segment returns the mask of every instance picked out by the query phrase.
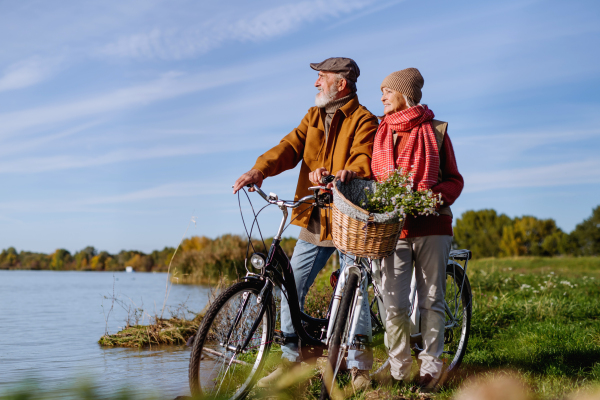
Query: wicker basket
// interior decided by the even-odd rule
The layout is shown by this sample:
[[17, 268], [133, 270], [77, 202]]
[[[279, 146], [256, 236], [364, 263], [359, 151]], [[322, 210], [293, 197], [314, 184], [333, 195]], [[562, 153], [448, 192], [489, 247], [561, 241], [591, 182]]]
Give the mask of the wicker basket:
[[404, 221], [396, 216], [389, 214], [372, 214], [355, 205], [366, 201], [365, 188], [374, 189], [374, 182], [356, 179], [346, 184], [335, 179], [334, 183], [333, 192], [334, 201], [332, 207], [332, 233], [334, 245], [343, 252], [352, 254], [356, 256], [378, 259], [386, 257], [394, 252]]

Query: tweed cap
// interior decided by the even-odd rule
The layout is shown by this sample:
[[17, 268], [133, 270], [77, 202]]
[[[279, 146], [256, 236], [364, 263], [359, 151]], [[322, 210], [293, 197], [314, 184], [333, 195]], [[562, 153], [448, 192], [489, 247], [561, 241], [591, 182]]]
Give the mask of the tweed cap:
[[409, 97], [419, 104], [422, 97], [422, 93], [421, 90], [424, 84], [424, 80], [418, 69], [414, 68], [407, 68], [402, 70], [394, 72], [387, 76], [383, 81], [381, 85], [381, 90], [385, 87], [399, 92]]
[[310, 63], [311, 68], [317, 71], [326, 71], [335, 72], [341, 74], [345, 78], [351, 81], [356, 82], [360, 72], [359, 68], [355, 61], [349, 58], [339, 57], [333, 57], [323, 61], [319, 63]]

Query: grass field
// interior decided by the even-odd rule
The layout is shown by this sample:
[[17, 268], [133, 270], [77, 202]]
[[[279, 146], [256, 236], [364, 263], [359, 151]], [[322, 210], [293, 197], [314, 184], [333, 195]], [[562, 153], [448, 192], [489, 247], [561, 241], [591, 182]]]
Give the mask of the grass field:
[[[504, 376], [507, 371], [523, 380], [535, 399], [560, 399], [581, 389], [600, 387], [600, 257], [582, 258], [533, 258], [472, 260], [469, 264], [468, 273], [473, 293], [473, 315], [470, 338], [466, 356], [457, 374], [449, 379], [439, 393], [432, 397], [438, 399], [452, 399], [463, 384], [476, 377]], [[407, 398], [418, 398], [406, 388], [400, 390], [387, 387], [375, 387], [372, 391], [355, 395], [358, 399], [392, 398], [400, 395]], [[306, 302], [320, 303], [316, 293], [323, 293], [328, 284], [328, 273], [322, 273]], [[318, 383], [313, 383], [307, 388], [304, 397], [312, 398], [318, 393]], [[385, 357], [385, 349], [376, 349], [375, 354], [379, 364]]]
[[600, 277], [600, 258], [523, 258], [519, 259], [486, 259], [472, 262], [468, 273], [473, 291], [474, 300], [472, 332], [463, 366], [463, 376], [486, 373], [500, 369], [510, 369], [521, 374], [533, 391], [541, 398], [555, 399], [582, 386], [600, 384], [600, 291], [598, 284]]

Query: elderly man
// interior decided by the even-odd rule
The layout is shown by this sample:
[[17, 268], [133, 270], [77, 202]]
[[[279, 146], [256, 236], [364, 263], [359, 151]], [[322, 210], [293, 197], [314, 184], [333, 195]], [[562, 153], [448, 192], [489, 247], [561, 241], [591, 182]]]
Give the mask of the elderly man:
[[[260, 186], [265, 178], [277, 175], [302, 163], [295, 196], [296, 200], [310, 194], [309, 187], [319, 182], [322, 176], [334, 174], [344, 183], [358, 177], [371, 177], [370, 163], [374, 136], [378, 125], [377, 118], [359, 103], [356, 93], [356, 81], [360, 73], [358, 66], [352, 59], [337, 57], [309, 65], [319, 73], [315, 85], [319, 91], [315, 99], [315, 107], [310, 108], [298, 127], [282, 139], [279, 144], [259, 157], [253, 168], [236, 180], [234, 187], [234, 194], [245, 185], [254, 183]], [[291, 260], [301, 307], [303, 309], [305, 297], [317, 274], [323, 268], [335, 249], [331, 240], [331, 224], [327, 222], [326, 211], [315, 208], [310, 211], [307, 206], [295, 209], [292, 214], [292, 223], [302, 228]], [[281, 328], [288, 342], [283, 348], [282, 364], [272, 373], [258, 382], [258, 387], [268, 387], [301, 360], [287, 301], [283, 295], [281, 307]], [[367, 350], [350, 350], [347, 365], [352, 371], [354, 389], [365, 389], [370, 383], [368, 372], [372, 365], [372, 354]], [[367, 303], [365, 322], [362, 329], [366, 335], [370, 334]], [[341, 257], [342, 266], [345, 260]]]

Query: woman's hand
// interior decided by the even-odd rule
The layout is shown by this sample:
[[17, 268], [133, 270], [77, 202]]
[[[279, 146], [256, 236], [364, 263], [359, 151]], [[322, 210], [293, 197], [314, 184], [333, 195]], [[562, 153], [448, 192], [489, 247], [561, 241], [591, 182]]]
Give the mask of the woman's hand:
[[[322, 177], [330, 175], [329, 171], [325, 168], [319, 168], [309, 174], [309, 178], [312, 183], [316, 185], [322, 185], [321, 179]], [[357, 177], [357, 173], [353, 171], [349, 170], [339, 170], [336, 174], [336, 178], [345, 183], [347, 183], [351, 181]], [[326, 186], [329, 188], [333, 188], [333, 183], [330, 183]]]
[[345, 183], [349, 183], [350, 182], [357, 177], [357, 173], [353, 171], [349, 170], [341, 170], [336, 173], [336, 178]]

